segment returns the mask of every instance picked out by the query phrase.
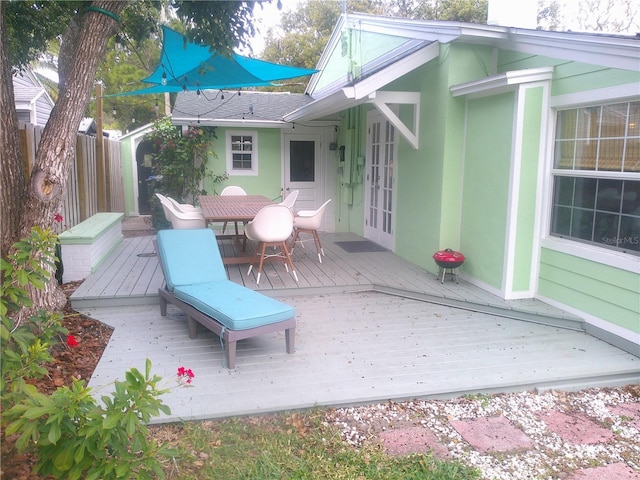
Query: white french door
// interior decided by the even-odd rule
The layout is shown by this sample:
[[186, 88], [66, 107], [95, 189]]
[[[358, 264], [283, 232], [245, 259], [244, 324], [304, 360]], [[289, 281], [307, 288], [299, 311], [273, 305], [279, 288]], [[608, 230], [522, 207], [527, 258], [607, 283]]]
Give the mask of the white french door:
[[395, 129], [393, 125], [377, 111], [372, 111], [368, 113], [367, 124], [367, 153], [366, 157], [364, 234], [366, 238], [392, 251], [394, 247], [395, 203], [395, 172], [397, 151]]

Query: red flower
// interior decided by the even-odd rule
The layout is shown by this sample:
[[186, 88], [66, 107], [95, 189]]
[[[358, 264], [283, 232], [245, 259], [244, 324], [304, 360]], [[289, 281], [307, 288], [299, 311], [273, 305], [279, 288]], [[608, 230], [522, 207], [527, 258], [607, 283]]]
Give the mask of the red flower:
[[77, 347], [79, 344], [74, 335], [68, 335], [67, 340], [67, 345], [71, 347]]
[[62, 223], [64, 221], [64, 217], [59, 213], [56, 213], [54, 216], [54, 221], [58, 223]]
[[195, 375], [191, 369], [186, 369], [183, 367], [179, 367], [177, 371], [177, 374], [180, 381], [185, 381], [185, 383], [190, 384], [192, 383], [192, 379], [196, 376]]

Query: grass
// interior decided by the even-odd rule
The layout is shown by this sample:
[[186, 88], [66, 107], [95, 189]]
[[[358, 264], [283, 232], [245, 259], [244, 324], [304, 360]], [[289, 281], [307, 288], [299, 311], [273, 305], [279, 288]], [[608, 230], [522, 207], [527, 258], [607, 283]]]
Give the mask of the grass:
[[371, 442], [358, 450], [343, 441], [337, 428], [323, 424], [323, 412], [319, 410], [302, 413], [284, 414], [187, 423], [153, 427], [155, 436], [170, 443], [179, 452], [177, 456], [166, 463], [165, 473], [168, 479], [272, 480], [294, 479], [371, 480], [474, 480], [480, 478], [480, 473], [455, 461], [444, 461], [436, 459], [427, 453], [400, 457], [387, 456], [379, 445]]

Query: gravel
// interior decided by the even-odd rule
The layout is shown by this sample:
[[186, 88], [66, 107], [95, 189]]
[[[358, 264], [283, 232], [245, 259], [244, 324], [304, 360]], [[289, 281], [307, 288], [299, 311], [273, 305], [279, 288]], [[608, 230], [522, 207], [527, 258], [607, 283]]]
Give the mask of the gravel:
[[[607, 477], [581, 477], [577, 474], [594, 467], [622, 467], [629, 476], [616, 478], [640, 478], [640, 384], [617, 388], [588, 389], [577, 392], [549, 391], [541, 393], [531, 392], [490, 395], [484, 394], [470, 395], [446, 401], [434, 400], [419, 400], [334, 409], [328, 411], [325, 422], [340, 428], [345, 441], [357, 448], [368, 442], [376, 442], [389, 453], [393, 453], [393, 439], [408, 431], [415, 432], [417, 426], [426, 428], [439, 445], [422, 446], [422, 452], [429, 449], [440, 456], [444, 446], [445, 457], [458, 459], [467, 465], [479, 468], [484, 479], [509, 480], [528, 479], [603, 478]], [[478, 445], [478, 433], [470, 434], [473, 424], [487, 426], [489, 419], [499, 419], [508, 428], [485, 433], [486, 444]], [[527, 438], [526, 448], [492, 448], [492, 440], [509, 441], [511, 434], [523, 437], [523, 432]], [[518, 445], [514, 435], [512, 445]]]

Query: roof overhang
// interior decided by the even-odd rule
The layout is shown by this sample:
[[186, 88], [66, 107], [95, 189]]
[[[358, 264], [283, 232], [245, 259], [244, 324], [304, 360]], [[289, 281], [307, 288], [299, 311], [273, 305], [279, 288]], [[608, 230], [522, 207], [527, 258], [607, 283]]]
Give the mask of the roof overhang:
[[207, 118], [181, 117], [172, 116], [172, 123], [175, 125], [190, 125], [222, 127], [241, 128], [291, 128], [291, 122], [272, 120], [253, 120], [249, 118], [245, 119], [211, 118]]
[[[306, 121], [329, 116], [358, 105], [366, 103], [372, 104], [392, 123], [415, 149], [418, 145], [418, 131], [420, 112], [419, 106], [420, 94], [416, 92], [381, 91], [385, 86], [438, 57], [440, 50], [439, 42], [432, 42], [386, 67], [310, 103], [284, 116], [286, 122]], [[389, 106], [391, 104], [408, 104], [413, 106], [413, 125], [405, 125]]]
[[512, 90], [519, 85], [529, 83], [552, 80], [554, 67], [540, 67], [542, 68], [527, 69], [505, 72], [500, 74], [474, 81], [452, 86], [450, 87], [450, 91], [453, 97], [466, 96], [470, 98], [476, 98], [490, 95], [494, 95]]

